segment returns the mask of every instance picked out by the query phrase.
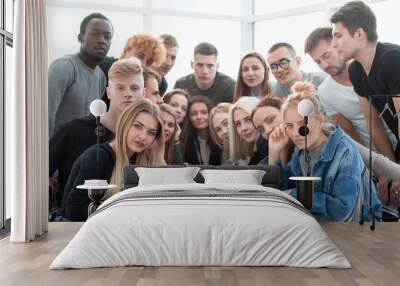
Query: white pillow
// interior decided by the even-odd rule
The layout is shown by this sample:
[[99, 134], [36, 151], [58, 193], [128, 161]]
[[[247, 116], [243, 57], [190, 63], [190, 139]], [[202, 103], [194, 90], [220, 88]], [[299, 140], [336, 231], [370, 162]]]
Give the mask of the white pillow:
[[200, 172], [204, 178], [206, 183], [227, 183], [242, 184], [257, 185], [261, 185], [262, 180], [265, 173], [265, 171], [261, 170], [202, 170]]
[[138, 186], [158, 185], [173, 184], [195, 183], [194, 179], [200, 169], [199, 167], [193, 167], [171, 168], [154, 168], [138, 167], [134, 169], [138, 175], [139, 179]]

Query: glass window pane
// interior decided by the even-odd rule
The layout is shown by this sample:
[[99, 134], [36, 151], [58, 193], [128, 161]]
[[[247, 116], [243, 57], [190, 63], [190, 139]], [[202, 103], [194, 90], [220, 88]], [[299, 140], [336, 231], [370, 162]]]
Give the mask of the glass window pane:
[[6, 16], [5, 14], [6, 22], [6, 29], [8, 32], [13, 33], [13, 29], [14, 11], [14, 1], [12, 0], [6, 0], [5, 3], [6, 6], [5, 9]]
[[147, 1], [149, 0], [111, 0], [113, 1], [107, 0], [64, 0], [62, 2], [66, 5], [70, 4], [69, 5], [71, 6], [75, 4], [81, 5], [82, 4], [93, 4], [97, 5], [118, 6], [141, 7], [142, 7], [142, 5], [143, 1]]
[[178, 78], [193, 72], [191, 68], [190, 63], [193, 58], [193, 52], [194, 48], [198, 43], [206, 41], [215, 45], [218, 50], [219, 56], [219, 71], [228, 75], [235, 79], [237, 75], [237, 69], [240, 59], [240, 24], [234, 22], [188, 18], [164, 16], [153, 16], [153, 32], [156, 36], [165, 33], [174, 35], [177, 39], [179, 46], [179, 50], [177, 56], [176, 64], [167, 76], [168, 85], [168, 89], [172, 88]]
[[398, 26], [398, 12], [399, 4], [398, 0], [388, 0], [390, 1], [385, 1], [373, 3], [368, 3], [368, 5], [374, 12], [377, 19], [377, 26], [378, 40], [384, 42], [389, 42], [397, 44], [400, 44], [399, 35], [398, 30], [393, 28]]
[[204, 13], [217, 14], [236, 15], [240, 15], [241, 6], [241, 0], [217, 0], [219, 1], [211, 0], [194, 1], [180, 0], [152, 0], [152, 4], [153, 8], [162, 9], [166, 9], [182, 11], [187, 11]]
[[327, 1], [323, 0], [304, 0], [300, 1], [296, 0], [279, 0], [279, 3], [275, 0], [255, 0], [255, 14], [264, 14], [278, 12], [290, 9], [290, 10], [310, 5], [323, 3]]
[[[0, 70], [0, 151], [4, 150], [3, 149], [4, 139], [4, 129], [3, 120], [4, 116], [3, 115], [5, 111], [3, 104], [4, 100], [3, 87], [4, 81], [3, 83], [4, 76], [3, 71], [4, 59], [1, 54], [2, 49], [3, 51], [4, 40], [4, 36], [0, 34], [0, 62], [2, 63], [2, 67]], [[5, 197], [4, 178], [4, 171], [2, 167], [4, 165], [4, 161], [3, 152], [0, 152], [0, 208], [0, 228], [4, 228], [5, 219], [4, 215], [5, 211]]]
[[315, 28], [329, 25], [329, 19], [326, 13], [319, 12], [321, 13], [313, 13], [296, 16], [282, 18], [255, 23], [255, 48], [265, 56], [266, 56], [268, 49], [274, 44], [280, 42], [287, 42], [294, 47], [298, 55], [302, 58], [301, 69], [307, 72], [316, 71], [320, 71], [318, 67], [309, 56], [304, 54], [304, 42], [307, 37]]
[[114, 33], [110, 50], [108, 56], [120, 57], [123, 48], [128, 37], [141, 32], [143, 29], [143, 21], [142, 16], [138, 14], [112, 11], [93, 11], [84, 9], [53, 7], [48, 7], [47, 13], [48, 19], [49, 56], [50, 63], [51, 61], [64, 55], [76, 53], [79, 51], [79, 43], [77, 39], [79, 32], [80, 24], [84, 17], [92, 13], [97, 12], [101, 13], [110, 19], [114, 29]]
[[[12, 80], [13, 65], [12, 58], [12, 48], [8, 46], [6, 46], [6, 59], [5, 64], [6, 62], [5, 73], [6, 71], [5, 78], [5, 98], [9, 97], [11, 96]], [[5, 210], [6, 215], [6, 219], [10, 218], [11, 216], [11, 190], [10, 188], [6, 188], [5, 197], [6, 195], [6, 212]]]
[[0, 3], [0, 28], [3, 29], [2, 24], [2, 18], [3, 12], [2, 14], [2, 9], [1, 0]]

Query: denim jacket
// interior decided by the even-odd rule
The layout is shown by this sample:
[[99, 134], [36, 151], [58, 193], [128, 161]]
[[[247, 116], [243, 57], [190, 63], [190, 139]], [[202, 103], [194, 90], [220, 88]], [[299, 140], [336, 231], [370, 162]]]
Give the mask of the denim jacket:
[[[361, 211], [365, 221], [373, 219], [368, 207], [369, 203], [369, 191], [373, 191], [372, 192], [372, 207], [375, 211], [376, 217], [381, 218], [381, 204], [377, 196], [376, 190], [374, 184], [370, 190], [369, 185], [369, 173], [356, 147], [353, 143], [338, 126], [335, 131], [330, 136], [325, 150], [320, 159], [313, 168], [311, 176], [321, 177], [321, 181], [316, 181], [313, 197], [313, 203], [311, 212], [319, 221], [360, 221]], [[281, 189], [295, 188], [295, 183], [288, 178], [291, 176], [303, 176], [300, 164], [300, 150], [296, 147], [290, 161], [286, 166], [282, 166], [280, 162], [277, 162], [281, 170], [280, 185]], [[297, 190], [293, 190], [290, 194], [297, 198]]]

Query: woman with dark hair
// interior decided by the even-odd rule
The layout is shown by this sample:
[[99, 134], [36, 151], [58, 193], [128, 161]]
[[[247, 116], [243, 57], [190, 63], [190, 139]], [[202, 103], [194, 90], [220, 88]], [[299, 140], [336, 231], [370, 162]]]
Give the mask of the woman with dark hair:
[[217, 145], [211, 139], [209, 128], [209, 114], [213, 106], [213, 104], [211, 100], [205, 96], [199, 95], [190, 98], [188, 109], [188, 116], [185, 120], [181, 143], [183, 147], [183, 152], [184, 162], [194, 165], [221, 165], [221, 151]]
[[262, 55], [256, 52], [249, 52], [242, 58], [239, 67], [238, 75], [235, 87], [235, 92], [233, 101], [236, 102], [240, 97], [245, 96], [254, 96], [260, 98], [270, 93], [271, 90], [269, 82], [269, 70], [265, 60]]

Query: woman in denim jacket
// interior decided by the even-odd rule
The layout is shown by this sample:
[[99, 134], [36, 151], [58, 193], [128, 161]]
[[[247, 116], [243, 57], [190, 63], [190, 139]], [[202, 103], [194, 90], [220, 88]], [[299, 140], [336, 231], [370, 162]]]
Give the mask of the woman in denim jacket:
[[[369, 173], [355, 145], [339, 127], [330, 131], [324, 130], [325, 121], [316, 94], [315, 87], [310, 83], [298, 82], [292, 88], [293, 92], [282, 106], [282, 113], [284, 124], [275, 129], [269, 137], [269, 157], [268, 161], [270, 165], [277, 164], [281, 169], [280, 188], [285, 189], [295, 187], [294, 182], [290, 181], [289, 176], [306, 176], [306, 167], [303, 150], [305, 143], [304, 137], [297, 132], [303, 123], [303, 118], [297, 111], [297, 106], [300, 101], [306, 98], [311, 100], [314, 105], [314, 111], [309, 116], [308, 126], [309, 130], [307, 137], [311, 168], [311, 176], [321, 177], [321, 181], [316, 183], [313, 196], [313, 204], [311, 212], [319, 221], [359, 221], [362, 214], [364, 220], [371, 220], [371, 213], [368, 207], [369, 201], [369, 192], [372, 191], [372, 206], [377, 217], [381, 217], [381, 204], [377, 196], [375, 188], [369, 189]], [[296, 147], [291, 159], [285, 166], [279, 162], [279, 155], [283, 148], [289, 143], [289, 139], [294, 143]], [[292, 191], [291, 195], [297, 197], [296, 191]], [[364, 203], [363, 214], [361, 211]]]

